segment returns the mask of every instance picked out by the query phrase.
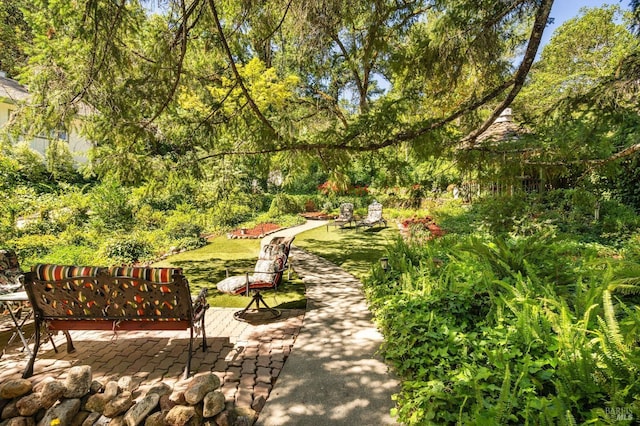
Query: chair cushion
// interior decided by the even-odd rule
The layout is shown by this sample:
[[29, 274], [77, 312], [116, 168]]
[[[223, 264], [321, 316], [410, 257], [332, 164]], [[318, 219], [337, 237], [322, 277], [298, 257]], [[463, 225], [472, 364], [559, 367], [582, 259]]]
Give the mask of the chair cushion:
[[246, 288], [246, 276], [231, 276], [217, 283], [217, 289], [222, 292], [227, 293], [235, 294]]
[[23, 276], [22, 272], [0, 272], [0, 294], [12, 293], [23, 289], [22, 280]]
[[286, 256], [286, 248], [285, 244], [277, 243], [279, 244], [269, 244], [262, 246], [259, 256], [259, 260], [274, 260], [277, 256]]
[[276, 274], [281, 267], [282, 263], [282, 257], [278, 257], [271, 260], [266, 260], [262, 259], [257, 261], [252, 277], [252, 281], [272, 282], [274, 279]]
[[2, 249], [0, 252], [0, 271], [7, 271], [20, 272], [20, 267], [19, 263], [18, 258], [14, 250]]

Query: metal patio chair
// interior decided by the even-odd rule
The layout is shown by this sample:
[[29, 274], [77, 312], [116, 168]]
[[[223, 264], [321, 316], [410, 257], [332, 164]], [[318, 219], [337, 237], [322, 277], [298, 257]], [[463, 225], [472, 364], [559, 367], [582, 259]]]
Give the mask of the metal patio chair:
[[386, 218], [385, 220], [382, 215], [383, 208], [382, 204], [374, 200], [368, 207], [368, 213], [367, 217], [357, 222], [356, 229], [359, 227], [366, 227], [370, 228], [378, 224], [383, 224], [386, 228], [387, 224]]
[[[259, 258], [252, 272], [247, 272], [243, 275], [231, 276], [217, 283], [216, 287], [220, 291], [229, 294], [251, 296], [249, 304], [243, 309], [234, 313], [235, 318], [242, 321], [247, 320], [249, 313], [254, 312], [269, 311], [275, 319], [282, 314], [278, 309], [270, 307], [263, 298], [261, 291], [269, 289], [277, 290], [277, 286], [281, 283], [283, 274], [289, 265], [288, 259], [291, 245], [294, 237], [275, 237], [267, 244], [261, 247]], [[261, 303], [264, 309], [260, 308]]]

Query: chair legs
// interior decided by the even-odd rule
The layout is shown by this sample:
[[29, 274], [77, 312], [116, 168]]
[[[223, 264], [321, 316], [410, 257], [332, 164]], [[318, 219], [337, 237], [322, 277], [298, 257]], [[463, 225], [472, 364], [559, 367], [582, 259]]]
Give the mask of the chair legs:
[[[249, 304], [242, 310], [234, 313], [234, 318], [241, 321], [247, 321], [247, 313], [250, 311], [269, 311], [272, 315], [272, 319], [280, 316], [281, 312], [277, 309], [269, 307], [268, 305], [259, 291], [256, 291], [251, 300]], [[249, 308], [255, 303], [255, 307], [253, 310]], [[261, 309], [259, 304], [261, 304], [267, 309]]]

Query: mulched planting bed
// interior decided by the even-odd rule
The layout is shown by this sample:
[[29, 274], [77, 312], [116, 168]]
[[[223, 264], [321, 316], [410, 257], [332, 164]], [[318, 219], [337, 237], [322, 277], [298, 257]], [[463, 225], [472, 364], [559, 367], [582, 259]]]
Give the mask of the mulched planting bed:
[[299, 214], [304, 218], [311, 220], [326, 220], [333, 219], [335, 216], [327, 214], [323, 212], [308, 212], [304, 213]]
[[261, 238], [269, 234], [283, 228], [279, 225], [274, 223], [264, 223], [256, 226], [252, 228], [245, 228], [237, 229], [227, 234], [228, 238]]
[[400, 222], [399, 225], [400, 230], [404, 237], [410, 237], [426, 232], [426, 239], [430, 239], [440, 237], [444, 235], [445, 231], [436, 224], [432, 217], [427, 216], [423, 218], [416, 218], [406, 219]]

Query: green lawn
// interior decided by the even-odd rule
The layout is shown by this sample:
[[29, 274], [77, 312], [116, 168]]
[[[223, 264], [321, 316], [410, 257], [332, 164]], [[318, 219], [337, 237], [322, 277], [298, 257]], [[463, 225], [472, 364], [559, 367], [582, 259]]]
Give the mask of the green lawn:
[[[209, 288], [208, 300], [211, 306], [222, 307], [245, 307], [249, 302], [250, 298], [220, 293], [216, 288], [216, 284], [226, 277], [227, 268], [230, 275], [241, 275], [247, 272], [252, 272], [259, 254], [260, 246], [260, 239], [228, 239], [225, 235], [213, 239], [204, 247], [175, 255], [153, 265], [159, 267], [181, 267], [189, 281], [192, 292], [196, 293], [202, 288]], [[289, 281], [286, 272], [283, 281], [276, 292], [266, 290], [263, 294], [266, 301], [271, 307], [286, 308], [304, 308], [306, 304], [303, 284], [294, 273]]]
[[[157, 267], [181, 267], [189, 280], [192, 292], [196, 293], [202, 288], [209, 288], [209, 305], [219, 307], [244, 307], [249, 301], [248, 297], [230, 295], [218, 292], [215, 284], [225, 278], [227, 268], [230, 275], [240, 275], [247, 271], [251, 272], [256, 262], [260, 248], [260, 239], [228, 239], [225, 235], [213, 239], [204, 247], [175, 255], [153, 265]], [[343, 229], [320, 227], [297, 235], [293, 245], [327, 258], [360, 278], [367, 274], [372, 264], [378, 262], [379, 258], [385, 255], [385, 244], [398, 236], [397, 228], [391, 224], [388, 228], [359, 229], [357, 233], [352, 227]], [[281, 308], [304, 308], [306, 304], [304, 285], [294, 272], [289, 280], [285, 272], [283, 282], [276, 291], [265, 291], [263, 295], [270, 306]]]
[[326, 227], [321, 227], [299, 234], [293, 242], [296, 246], [328, 259], [359, 278], [363, 278], [369, 271], [372, 264], [379, 262], [380, 257], [385, 256], [387, 244], [398, 238], [399, 234], [396, 225], [392, 223], [386, 228], [376, 226], [370, 229], [359, 228], [357, 232], [352, 228], [341, 229], [330, 227], [328, 233]]

